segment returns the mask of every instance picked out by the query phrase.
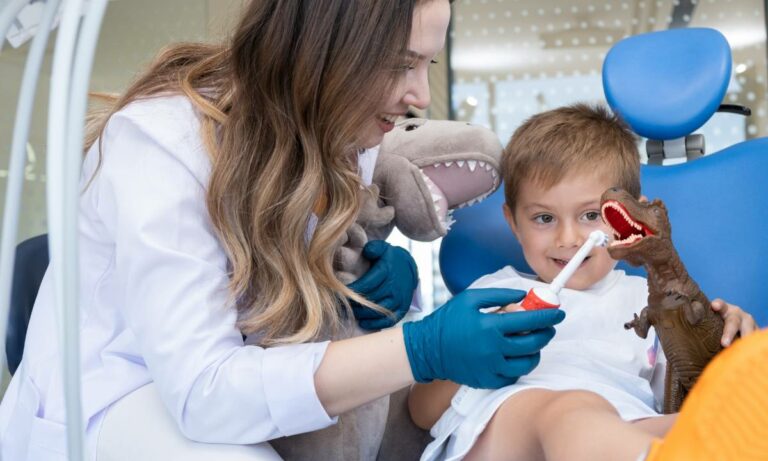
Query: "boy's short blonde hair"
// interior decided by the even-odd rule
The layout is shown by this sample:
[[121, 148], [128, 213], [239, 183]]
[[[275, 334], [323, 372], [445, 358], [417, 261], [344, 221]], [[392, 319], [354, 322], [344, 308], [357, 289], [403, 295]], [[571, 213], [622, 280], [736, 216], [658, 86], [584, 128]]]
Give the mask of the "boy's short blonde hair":
[[604, 106], [578, 103], [537, 114], [525, 121], [513, 134], [503, 153], [501, 165], [501, 171], [505, 186], [505, 202], [514, 212], [520, 184], [527, 179], [542, 187], [549, 188], [561, 181], [568, 173], [576, 172], [580, 173], [591, 172], [604, 175], [612, 175], [611, 181], [636, 197], [640, 197], [640, 162], [635, 135], [623, 121]]

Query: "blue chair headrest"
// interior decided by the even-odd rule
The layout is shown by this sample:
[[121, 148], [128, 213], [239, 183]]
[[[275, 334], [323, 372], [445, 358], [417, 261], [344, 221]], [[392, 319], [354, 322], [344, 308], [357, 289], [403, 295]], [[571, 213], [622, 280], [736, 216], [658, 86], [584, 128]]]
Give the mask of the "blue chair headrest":
[[456, 210], [453, 215], [456, 222], [441, 242], [439, 254], [439, 262], [444, 283], [452, 295], [460, 292], [479, 277], [493, 272], [507, 265], [511, 265], [520, 272], [533, 273], [523, 256], [522, 250], [503, 217], [502, 207], [504, 203], [503, 183], [499, 189], [483, 201], [469, 207]]
[[614, 111], [621, 115], [637, 134], [654, 140], [663, 140], [680, 138], [692, 133], [703, 125], [716, 111], [723, 99], [731, 77], [731, 53], [729, 45], [724, 36], [716, 30], [703, 28], [687, 28], [648, 33], [629, 37], [615, 44], [606, 56], [602, 71], [604, 91], [609, 104]]

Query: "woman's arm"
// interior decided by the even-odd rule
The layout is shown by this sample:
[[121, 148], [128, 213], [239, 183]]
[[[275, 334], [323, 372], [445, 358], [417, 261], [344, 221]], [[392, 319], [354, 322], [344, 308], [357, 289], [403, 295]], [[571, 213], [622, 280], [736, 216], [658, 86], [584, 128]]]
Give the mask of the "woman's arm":
[[552, 325], [561, 322], [565, 314], [559, 310], [546, 310], [489, 315], [482, 313], [480, 309], [518, 302], [524, 293], [516, 290], [490, 288], [477, 290], [466, 290], [450, 299], [447, 303], [420, 321], [406, 323], [402, 328], [396, 328], [364, 336], [331, 343], [314, 376], [316, 392], [322, 405], [330, 415], [337, 415], [362, 404], [406, 386], [415, 380], [424, 383], [437, 379], [449, 380], [483, 388], [497, 388], [514, 382], [517, 378], [530, 372], [538, 363], [540, 349], [546, 345], [556, 333]]
[[336, 416], [363, 404], [396, 391], [414, 382], [406, 351], [401, 327], [343, 340], [331, 342], [315, 374], [315, 385], [317, 394], [321, 403], [330, 416]]
[[[315, 385], [320, 401], [330, 416], [336, 416], [372, 400], [391, 393], [414, 382], [406, 352], [401, 328], [393, 328], [388, 330], [331, 343], [315, 375]], [[409, 407], [412, 419], [420, 428], [429, 429], [449, 406], [452, 398], [459, 386], [452, 381], [436, 381], [426, 384], [417, 384], [413, 387], [409, 396]]]
[[450, 406], [451, 400], [459, 388], [459, 384], [449, 381], [436, 380], [431, 383], [423, 384], [416, 383], [412, 388], [409, 395], [408, 404], [411, 417], [415, 424], [421, 428], [426, 430], [430, 429]]

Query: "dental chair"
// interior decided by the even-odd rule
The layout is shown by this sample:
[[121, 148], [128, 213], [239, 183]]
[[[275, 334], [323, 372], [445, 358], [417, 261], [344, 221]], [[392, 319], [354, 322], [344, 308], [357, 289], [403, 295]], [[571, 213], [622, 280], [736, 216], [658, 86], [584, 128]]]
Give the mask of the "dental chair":
[[[603, 69], [603, 83], [606, 99], [613, 110], [622, 116], [636, 133], [647, 138], [648, 164], [641, 167], [642, 192], [650, 199], [659, 198], [666, 204], [672, 226], [673, 241], [689, 273], [710, 299], [719, 297], [748, 310], [762, 327], [768, 326], [768, 302], [763, 291], [768, 273], [768, 138], [753, 139], [705, 156], [703, 137], [692, 134], [718, 111], [747, 114], [749, 109], [721, 104], [731, 77], [731, 52], [726, 39], [717, 31], [710, 29], [675, 29], [629, 37], [617, 43], [606, 56]], [[458, 293], [479, 277], [509, 265], [520, 271], [531, 273], [520, 248], [502, 216], [503, 192], [501, 188], [482, 203], [454, 212], [456, 222], [441, 244], [439, 260], [443, 278], [450, 293]], [[644, 270], [621, 262], [619, 268], [636, 275], [644, 275]], [[662, 165], [669, 158], [686, 159], [685, 163]]]

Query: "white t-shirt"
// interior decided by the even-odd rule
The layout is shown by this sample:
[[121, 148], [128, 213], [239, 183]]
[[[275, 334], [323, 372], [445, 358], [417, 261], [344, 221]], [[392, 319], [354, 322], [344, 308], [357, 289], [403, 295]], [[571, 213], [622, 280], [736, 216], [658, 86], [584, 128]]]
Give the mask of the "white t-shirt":
[[[590, 288], [581, 291], [564, 289], [559, 293], [562, 308], [566, 313], [566, 319], [556, 327], [557, 333], [549, 344], [542, 350], [540, 364], [529, 374], [521, 377], [516, 384], [496, 390], [482, 390], [462, 386], [452, 400], [450, 407], [430, 431], [435, 440], [423, 452], [422, 460], [447, 459], [461, 459], [471, 448], [501, 404], [512, 395], [524, 389], [537, 388], [556, 390], [589, 390], [601, 395], [614, 405], [623, 419], [630, 420], [658, 415], [658, 403], [651, 386], [652, 379], [664, 362], [654, 331], [650, 331], [646, 339], [639, 338], [632, 330], [626, 331], [622, 326], [647, 304], [647, 283], [644, 278], [626, 275], [623, 271], [615, 270]], [[508, 266], [497, 272], [483, 277], [474, 282], [470, 288], [513, 288], [527, 291], [533, 287], [547, 285], [519, 273]]]
[[[123, 396], [154, 380], [164, 403], [186, 437], [201, 442], [245, 444], [321, 429], [336, 422], [324, 410], [315, 392], [314, 375], [329, 343], [323, 342], [264, 348], [245, 344], [236, 324], [237, 313], [228, 300], [228, 260], [210, 222], [205, 202], [211, 164], [200, 134], [200, 122], [190, 101], [182, 96], [149, 99], [130, 104], [112, 117], [103, 135], [103, 162], [97, 175], [80, 199], [80, 268], [82, 390], [87, 450], [92, 454], [104, 411]], [[51, 272], [44, 277], [29, 326], [23, 359], [0, 405], [0, 446], [3, 461], [66, 459], [65, 413], [60, 354], [55, 318]], [[363, 181], [370, 183], [378, 149], [361, 153], [360, 165]], [[83, 164], [82, 186], [93, 176], [97, 163], [97, 142], [87, 155]]]

